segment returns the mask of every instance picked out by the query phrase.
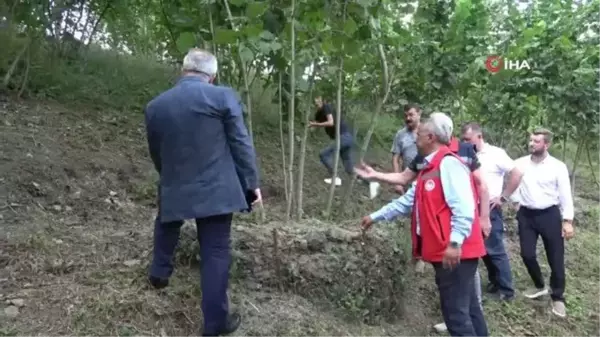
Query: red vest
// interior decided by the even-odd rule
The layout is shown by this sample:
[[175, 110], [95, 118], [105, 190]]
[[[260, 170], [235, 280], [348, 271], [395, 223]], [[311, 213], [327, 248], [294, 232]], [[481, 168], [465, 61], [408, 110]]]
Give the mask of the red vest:
[[[446, 156], [453, 156], [460, 160], [448, 147], [443, 146], [438, 151], [429, 164], [418, 173], [414, 201], [417, 212], [413, 211], [411, 229], [412, 233], [413, 255], [417, 256], [416, 216], [419, 217], [421, 244], [421, 256], [423, 260], [430, 262], [441, 262], [446, 249], [449, 244], [451, 229], [450, 223], [452, 212], [445, 200], [441, 183], [440, 172], [440, 162]], [[461, 248], [461, 259], [480, 258], [486, 254], [482, 232], [480, 227], [478, 210], [476, 206], [471, 233], [464, 241]], [[477, 206], [477, 194], [475, 184], [471, 173], [471, 188], [473, 192], [473, 197]]]

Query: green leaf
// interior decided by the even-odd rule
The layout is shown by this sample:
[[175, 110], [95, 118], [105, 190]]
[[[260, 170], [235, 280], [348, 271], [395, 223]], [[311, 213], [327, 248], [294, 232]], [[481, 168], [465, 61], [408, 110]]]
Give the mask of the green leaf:
[[240, 7], [246, 3], [246, 0], [226, 0], [231, 4], [235, 6]]
[[240, 56], [244, 62], [249, 62], [253, 60], [254, 56], [254, 54], [251, 49], [244, 45], [240, 46]]
[[259, 25], [249, 25], [244, 28], [244, 32], [245, 34], [248, 38], [257, 37], [261, 35], [263, 31], [262, 27], [262, 23], [259, 27]]
[[364, 7], [369, 7], [373, 5], [375, 1], [376, 0], [358, 0], [355, 2]]
[[187, 53], [190, 49], [194, 47], [196, 43], [196, 39], [193, 33], [189, 32], [182, 32], [177, 39], [176, 44], [178, 50], [182, 53]]
[[227, 29], [221, 28], [216, 28], [215, 31], [215, 42], [219, 44], [228, 44], [235, 43], [238, 34], [235, 31]]
[[271, 49], [274, 51], [280, 50], [282, 47], [281, 43], [277, 42], [273, 42], [272, 44], [271, 42]]
[[345, 33], [349, 36], [351, 36], [357, 31], [358, 27], [355, 21], [351, 18], [347, 18], [344, 24], [344, 29]]
[[255, 1], [248, 4], [246, 9], [246, 13], [247, 17], [252, 18], [256, 18], [260, 16], [264, 13], [267, 8], [267, 3], [265, 2], [261, 2]]
[[271, 50], [271, 43], [263, 41], [259, 41], [258, 43], [258, 47], [261, 53], [266, 54], [268, 54]]
[[275, 35], [272, 33], [268, 31], [265, 30], [260, 33], [260, 38], [264, 40], [268, 40], [269, 41], [275, 39]]

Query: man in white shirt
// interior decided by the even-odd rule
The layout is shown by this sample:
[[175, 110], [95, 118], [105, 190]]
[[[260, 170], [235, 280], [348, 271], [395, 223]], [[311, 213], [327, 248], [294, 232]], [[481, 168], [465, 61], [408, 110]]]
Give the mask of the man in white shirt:
[[[478, 158], [481, 164], [481, 170], [484, 180], [487, 184], [489, 192], [490, 206], [489, 216], [491, 224], [491, 231], [485, 242], [487, 255], [483, 258], [488, 274], [488, 280], [487, 291], [498, 299], [503, 300], [513, 300], [514, 292], [510, 262], [503, 242], [504, 226], [503, 222], [502, 205], [514, 192], [518, 187], [522, 174], [513, 161], [503, 149], [484, 142], [483, 131], [480, 125], [476, 123], [468, 123], [461, 129], [462, 141], [474, 144], [476, 148]], [[504, 178], [508, 174], [508, 181], [504, 188]]]
[[574, 233], [572, 222], [574, 215], [574, 209], [568, 170], [566, 165], [556, 158], [551, 156], [547, 151], [551, 143], [552, 133], [546, 129], [536, 129], [530, 137], [529, 148], [530, 155], [517, 159], [515, 164], [525, 173], [518, 189], [511, 199], [519, 204], [517, 215], [521, 254], [524, 263], [533, 281], [535, 287], [524, 293], [526, 297], [533, 299], [548, 294], [549, 290], [545, 286], [544, 280], [536, 256], [536, 249], [538, 236], [542, 237], [545, 250], [551, 270], [550, 282], [553, 313], [560, 317], [566, 317], [565, 301], [563, 296], [565, 285], [564, 240], [572, 237]]

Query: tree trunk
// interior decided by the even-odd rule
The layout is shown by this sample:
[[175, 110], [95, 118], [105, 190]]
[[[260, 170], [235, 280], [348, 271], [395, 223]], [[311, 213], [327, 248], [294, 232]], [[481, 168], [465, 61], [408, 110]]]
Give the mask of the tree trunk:
[[302, 218], [303, 212], [303, 182], [305, 163], [306, 149], [310, 127], [309, 122], [311, 114], [311, 110], [313, 97], [314, 80], [316, 73], [316, 66], [313, 61], [313, 69], [309, 79], [309, 92], [307, 106], [305, 111], [303, 136], [302, 136], [299, 161], [297, 190], [296, 203], [296, 212], [295, 216], [298, 221]]
[[279, 72], [278, 88], [279, 87], [278, 103], [279, 111], [279, 125], [280, 139], [282, 159], [282, 169], [284, 177], [284, 187], [286, 202], [289, 200], [289, 187], [286, 163], [285, 145], [284, 134], [284, 130], [283, 126], [284, 118], [282, 100], [282, 76]]
[[294, 159], [294, 152], [295, 138], [294, 140], [295, 129], [294, 125], [295, 113], [294, 99], [295, 93], [295, 66], [296, 68], [295, 59], [295, 0], [291, 0], [291, 35], [290, 80], [290, 95], [292, 98], [290, 104], [288, 105], [289, 109], [288, 118], [288, 145], [289, 149], [288, 156], [288, 177], [289, 187], [286, 211], [286, 221], [290, 221], [293, 203], [294, 187], [293, 169]]

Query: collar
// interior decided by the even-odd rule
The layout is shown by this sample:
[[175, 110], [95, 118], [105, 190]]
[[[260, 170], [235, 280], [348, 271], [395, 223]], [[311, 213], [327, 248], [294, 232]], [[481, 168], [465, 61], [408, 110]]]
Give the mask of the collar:
[[438, 152], [440, 150], [436, 150], [430, 154], [426, 156], [425, 155], [424, 162], [425, 164], [429, 164]]
[[550, 155], [549, 153], [546, 153], [546, 155], [541, 161], [537, 162], [533, 161], [532, 156], [533, 155], [529, 155], [529, 158], [532, 163], [537, 164], [542, 164], [546, 163], [549, 159]]
[[481, 150], [478, 151], [478, 153], [483, 153], [490, 149], [491, 147], [491, 145], [484, 141], [482, 144], [482, 146]]
[[209, 83], [210, 78], [209, 76], [205, 74], [199, 73], [200, 74], [190, 75], [183, 75], [179, 78], [178, 83], [187, 82], [200, 82]]

